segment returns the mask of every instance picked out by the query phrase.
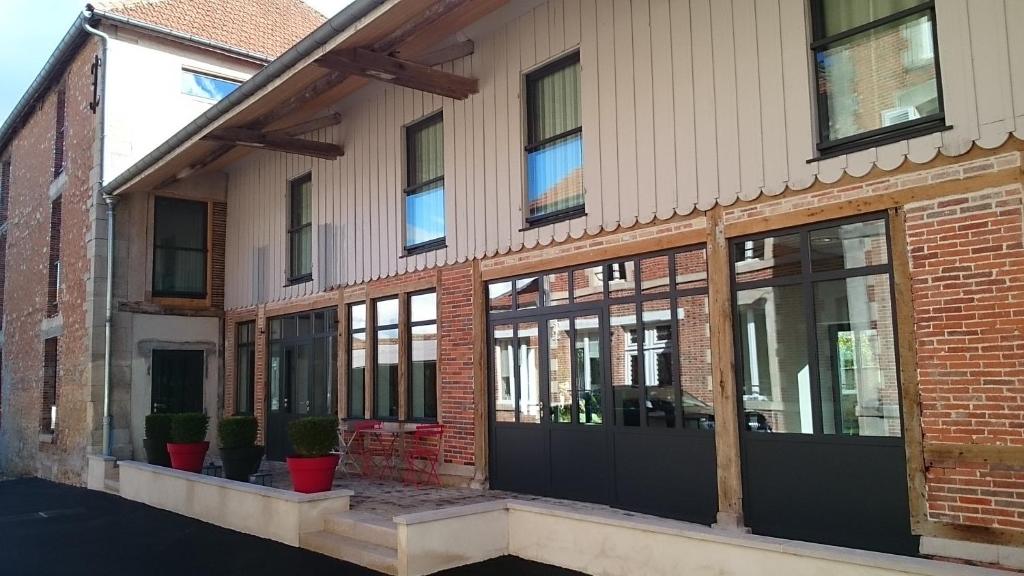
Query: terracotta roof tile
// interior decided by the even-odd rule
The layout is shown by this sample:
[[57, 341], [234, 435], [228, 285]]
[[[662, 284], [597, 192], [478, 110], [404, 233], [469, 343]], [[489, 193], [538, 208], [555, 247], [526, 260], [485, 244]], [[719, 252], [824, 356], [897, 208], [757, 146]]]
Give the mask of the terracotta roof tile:
[[270, 57], [277, 57], [324, 22], [326, 18], [301, 0], [127, 0], [112, 2], [97, 3], [97, 8], [115, 14], [221, 43]]

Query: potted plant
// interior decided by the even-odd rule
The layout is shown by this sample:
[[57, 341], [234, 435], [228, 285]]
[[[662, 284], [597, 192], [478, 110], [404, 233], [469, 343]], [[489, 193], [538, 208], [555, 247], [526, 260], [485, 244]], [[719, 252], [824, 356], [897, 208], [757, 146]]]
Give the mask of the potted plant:
[[209, 447], [209, 442], [205, 440], [209, 422], [209, 417], [201, 413], [182, 413], [173, 415], [171, 426], [171, 440], [167, 445], [167, 449], [170, 456], [172, 468], [180, 470], [198, 473], [202, 471], [204, 460]]
[[225, 478], [240, 481], [248, 481], [250, 475], [258, 470], [259, 465], [264, 453], [264, 447], [255, 445], [258, 433], [258, 420], [252, 416], [231, 416], [221, 420], [218, 425], [218, 433], [220, 445], [220, 450]]
[[290, 422], [288, 426], [288, 435], [297, 456], [287, 458], [287, 463], [291, 476], [294, 490], [301, 493], [311, 493], [327, 491], [331, 489], [335, 470], [339, 461], [339, 454], [331, 454], [338, 441], [337, 432], [338, 422], [336, 417], [307, 417]]
[[148, 414], [145, 419], [145, 437], [143, 441], [148, 463], [166, 467], [171, 466], [170, 457], [167, 450], [167, 444], [170, 439], [171, 423], [172, 414]]

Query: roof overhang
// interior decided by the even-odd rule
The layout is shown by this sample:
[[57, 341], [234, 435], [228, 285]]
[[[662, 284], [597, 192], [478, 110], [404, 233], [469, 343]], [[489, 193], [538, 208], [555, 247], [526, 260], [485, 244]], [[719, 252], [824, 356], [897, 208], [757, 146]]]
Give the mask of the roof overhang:
[[[259, 135], [290, 138], [284, 145], [303, 146], [289, 129], [324, 118], [324, 110], [377, 79], [453, 97], [465, 97], [476, 90], [476, 79], [458, 77], [429, 67], [441, 58], [456, 57], [472, 50], [472, 43], [453, 42], [438, 48], [455, 34], [505, 4], [508, 0], [357, 0], [327, 22], [104, 187], [102, 191], [106, 196], [160, 188], [199, 172], [221, 169], [245, 155], [252, 147], [290, 150], [260, 142]], [[322, 157], [332, 151], [314, 144], [315, 149], [297, 152]]]

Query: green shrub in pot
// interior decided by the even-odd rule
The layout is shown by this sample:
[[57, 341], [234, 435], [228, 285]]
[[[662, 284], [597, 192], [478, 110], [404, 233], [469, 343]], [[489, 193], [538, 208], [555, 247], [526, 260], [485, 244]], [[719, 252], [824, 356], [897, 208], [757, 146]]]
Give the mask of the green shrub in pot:
[[338, 444], [338, 420], [334, 417], [307, 417], [290, 422], [288, 426], [288, 434], [296, 456], [287, 458], [287, 463], [292, 479], [293, 486], [296, 491], [304, 493], [324, 492], [331, 489], [334, 473], [339, 460], [339, 455], [332, 452]]
[[202, 471], [203, 462], [209, 447], [209, 442], [205, 440], [209, 424], [209, 417], [201, 413], [183, 413], [174, 415], [171, 421], [171, 441], [166, 445], [171, 458], [171, 465], [175, 469], [198, 473]]
[[238, 481], [247, 481], [250, 475], [257, 471], [264, 452], [263, 446], [257, 446], [256, 442], [258, 435], [258, 420], [252, 416], [237, 415], [222, 419], [218, 424], [218, 434], [225, 478]]
[[171, 423], [173, 415], [164, 413], [158, 413], [145, 416], [145, 437], [143, 441], [148, 463], [166, 467], [171, 467], [170, 459], [166, 445], [170, 439]]

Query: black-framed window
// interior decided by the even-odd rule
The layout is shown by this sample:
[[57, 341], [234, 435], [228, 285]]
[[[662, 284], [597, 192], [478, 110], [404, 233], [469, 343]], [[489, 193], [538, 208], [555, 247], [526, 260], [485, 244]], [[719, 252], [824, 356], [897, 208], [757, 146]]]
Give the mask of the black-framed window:
[[582, 178], [582, 119], [580, 101], [580, 58], [578, 51], [526, 75], [526, 111], [527, 141], [525, 149], [526, 157], [526, 198], [527, 202], [526, 221], [531, 224], [580, 215], [585, 211]]
[[337, 413], [337, 331], [338, 311], [336, 307], [331, 307], [268, 319], [268, 405], [272, 413], [286, 413], [296, 415], [328, 415]]
[[366, 303], [348, 305], [349, 333], [349, 348], [347, 374], [347, 414], [349, 418], [356, 418], [360, 419], [365, 417], [365, 381], [367, 342]]
[[711, 375], [709, 316], [706, 251], [702, 245], [573, 267], [490, 282], [487, 289], [491, 354], [490, 361], [493, 419], [499, 423], [535, 424], [545, 420], [552, 423], [590, 425], [611, 424], [618, 427], [708, 431], [714, 428], [715, 411]]
[[942, 93], [937, 49], [934, 2], [923, 0], [811, 0], [814, 38], [810, 46], [815, 56], [819, 134], [819, 150], [826, 152], [847, 147], [863, 147], [903, 136], [939, 129], [944, 125]]
[[235, 393], [235, 414], [254, 414], [255, 379], [256, 326], [253, 320], [236, 324]]
[[373, 400], [374, 414], [376, 418], [393, 420], [399, 418], [399, 383], [398, 364], [400, 360], [399, 347], [399, 301], [396, 296], [374, 301], [375, 338], [374, 373], [374, 396]]
[[66, 86], [62, 85], [58, 88], [56, 95], [55, 120], [54, 142], [53, 149], [53, 178], [55, 179], [63, 173], [66, 163], [65, 143], [66, 139]]
[[409, 349], [407, 353], [409, 357], [408, 410], [410, 420], [437, 420], [438, 340], [437, 309], [437, 295], [434, 291], [410, 294], [409, 299]]
[[[737, 381], [743, 400], [745, 429], [754, 432], [898, 437], [902, 435], [893, 290], [887, 219], [883, 214], [842, 221], [825, 223], [732, 241]], [[751, 258], [745, 247], [752, 238], [764, 242], [761, 258]]]
[[439, 112], [406, 128], [405, 245], [406, 253], [436, 249], [445, 244], [445, 227], [443, 115]]
[[40, 413], [40, 430], [45, 433], [53, 432], [56, 428], [57, 420], [57, 396], [58, 374], [58, 338], [54, 337], [44, 340], [44, 351], [43, 374]]
[[289, 185], [288, 235], [289, 251], [288, 283], [295, 283], [307, 281], [312, 278], [312, 178], [311, 173], [291, 181]]
[[154, 203], [153, 296], [201, 299], [207, 297], [208, 221], [208, 204], [204, 202], [157, 196]]
[[151, 360], [151, 413], [204, 412], [204, 401], [203, 397], [205, 370], [205, 352], [201, 350], [169, 349], [153, 349]]
[[181, 92], [186, 95], [207, 100], [218, 101], [227, 96], [239, 86], [240, 82], [190, 70], [183, 68], [181, 79]]

